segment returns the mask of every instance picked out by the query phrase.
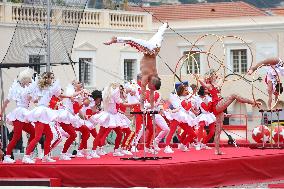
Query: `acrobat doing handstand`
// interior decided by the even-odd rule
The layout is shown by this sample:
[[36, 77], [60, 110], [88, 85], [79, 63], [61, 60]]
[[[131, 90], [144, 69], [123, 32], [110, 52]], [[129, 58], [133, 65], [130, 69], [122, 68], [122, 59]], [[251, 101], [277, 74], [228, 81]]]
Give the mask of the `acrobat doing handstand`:
[[142, 59], [140, 63], [140, 71], [142, 75], [141, 90], [141, 100], [140, 98], [141, 105], [141, 109], [144, 109], [144, 105], [145, 95], [147, 84], [150, 91], [150, 100], [151, 108], [155, 107], [154, 106], [154, 92], [155, 90], [159, 90], [161, 86], [161, 80], [158, 75], [156, 67], [156, 56], [157, 56], [159, 52], [161, 47], [161, 43], [163, 39], [163, 35], [169, 24], [165, 23], [159, 28], [159, 29], [157, 33], [149, 40], [148, 41], [140, 39], [138, 39], [130, 37], [114, 37], [108, 42], [104, 43], [105, 45], [109, 45], [115, 43], [124, 43], [129, 45], [132, 47], [136, 48], [136, 49], [144, 54]]

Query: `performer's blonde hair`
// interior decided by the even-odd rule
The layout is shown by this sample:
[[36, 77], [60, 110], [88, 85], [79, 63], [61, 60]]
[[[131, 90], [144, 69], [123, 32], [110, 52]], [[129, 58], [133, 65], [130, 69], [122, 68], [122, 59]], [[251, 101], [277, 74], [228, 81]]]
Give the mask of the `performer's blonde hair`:
[[48, 83], [47, 80], [49, 78], [53, 75], [55, 75], [51, 72], [44, 72], [40, 77], [39, 82], [38, 80], [38, 85], [40, 89], [43, 89], [51, 85], [51, 84]]
[[22, 71], [18, 74], [17, 79], [20, 83], [24, 82], [26, 80], [30, 80], [33, 76], [34, 72], [35, 71], [29, 68], [26, 68], [26, 69]]
[[[73, 81], [72, 79], [72, 86], [73, 86], [75, 91], [79, 89], [75, 86], [78, 84], [83, 84], [78, 80], [74, 79]], [[83, 89], [83, 85], [81, 86], [82, 88], [80, 89]]]
[[104, 107], [108, 107], [109, 104], [112, 96], [113, 94], [113, 92], [112, 91], [118, 87], [119, 87], [119, 84], [117, 83], [111, 83], [103, 90], [102, 94], [103, 102]]

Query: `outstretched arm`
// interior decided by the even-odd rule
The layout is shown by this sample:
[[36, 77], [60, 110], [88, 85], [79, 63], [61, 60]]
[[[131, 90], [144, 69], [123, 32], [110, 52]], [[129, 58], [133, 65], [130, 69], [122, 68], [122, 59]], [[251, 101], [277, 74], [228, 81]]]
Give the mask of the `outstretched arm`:
[[205, 88], [210, 90], [211, 88], [212, 90], [212, 86], [211, 85], [206, 83], [204, 80], [198, 79], [199, 83]]
[[275, 65], [279, 62], [279, 58], [269, 58], [267, 59], [266, 59], [258, 63], [254, 66], [253, 66], [249, 69], [247, 73], [250, 75], [256, 70], [260, 67], [263, 66], [270, 66]]
[[113, 38], [109, 41], [108, 42], [104, 42], [105, 45], [110, 45], [114, 43], [117, 43], [117, 37], [111, 37]]
[[149, 42], [145, 40], [131, 37], [115, 37], [114, 35], [110, 41], [103, 43], [106, 45], [110, 45], [114, 43], [119, 43], [134, 44], [134, 45], [137, 44], [141, 45], [145, 47], [149, 46]]

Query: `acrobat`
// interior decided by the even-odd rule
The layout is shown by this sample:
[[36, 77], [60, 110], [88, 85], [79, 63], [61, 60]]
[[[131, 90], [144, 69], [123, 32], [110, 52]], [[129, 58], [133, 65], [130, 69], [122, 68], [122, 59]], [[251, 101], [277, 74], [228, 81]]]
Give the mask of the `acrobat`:
[[283, 87], [281, 82], [279, 76], [284, 76], [284, 68], [283, 66], [284, 62], [279, 58], [268, 58], [270, 59], [266, 59], [253, 66], [248, 70], [248, 74], [250, 75], [256, 71], [259, 67], [265, 66], [267, 67], [267, 71], [265, 79], [265, 81], [267, 85], [268, 96], [268, 108], [271, 109], [272, 107], [272, 95], [276, 96], [275, 97], [275, 101], [277, 102], [278, 101], [278, 97], [283, 91]]
[[168, 27], [168, 23], [164, 23], [159, 29], [157, 33], [149, 40], [148, 41], [140, 39], [138, 39], [130, 37], [114, 37], [108, 42], [104, 43], [105, 45], [109, 45], [115, 43], [124, 43], [130, 45], [130, 46], [135, 48], [139, 51], [141, 51], [144, 55], [140, 63], [140, 71], [142, 75], [141, 90], [141, 100], [140, 98], [141, 105], [141, 109], [144, 109], [144, 105], [145, 95], [147, 84], [150, 91], [150, 100], [151, 108], [154, 108], [154, 92], [155, 90], [159, 90], [161, 86], [161, 80], [158, 75], [156, 67], [156, 56], [157, 56], [159, 52], [161, 47], [161, 43], [163, 39], [163, 35], [165, 31]]

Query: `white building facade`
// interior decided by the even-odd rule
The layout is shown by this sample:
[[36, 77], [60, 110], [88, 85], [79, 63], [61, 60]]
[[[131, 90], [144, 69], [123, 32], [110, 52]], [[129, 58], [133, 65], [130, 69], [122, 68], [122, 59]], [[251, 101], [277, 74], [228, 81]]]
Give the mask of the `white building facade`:
[[[194, 73], [202, 75], [207, 72], [209, 68], [206, 53], [197, 53], [200, 51], [212, 53], [220, 62], [209, 60], [209, 65], [216, 69], [220, 66], [219, 62], [223, 63], [227, 74], [234, 72], [244, 75], [250, 66], [268, 57], [277, 57], [284, 58], [283, 43], [284, 45], [284, 17], [264, 15], [260, 16], [243, 16], [228, 17], [224, 16], [219, 18], [180, 19], [168, 20], [170, 26], [173, 30], [167, 30], [164, 39], [160, 53], [161, 59], [157, 57], [158, 72], [162, 79], [162, 86], [161, 90], [163, 98], [167, 98], [173, 89], [173, 85], [176, 80], [170, 70], [165, 66], [164, 61], [174, 70], [177, 63], [180, 58], [191, 49], [191, 53], [195, 53], [194, 58], [197, 61], [190, 60], [186, 63], [187, 67], [177, 69], [183, 80], [190, 80], [192, 84], [196, 82], [190, 73]], [[84, 83], [86, 88], [91, 90], [96, 88], [101, 89], [110, 82], [123, 82], [127, 80], [135, 79], [137, 73], [139, 73], [140, 61], [142, 54], [130, 47], [119, 44], [114, 44], [110, 46], [106, 46], [102, 43], [108, 40], [113, 36], [130, 36], [143, 39], [149, 39], [155, 32], [162, 23], [152, 21], [152, 15], [146, 12], [120, 11], [88, 9], [82, 13], [84, 18], [81, 24], [75, 40], [72, 51], [72, 60], [76, 62], [87, 62], [87, 64], [75, 64], [75, 75], [71, 65], [57, 66], [51, 69], [64, 87], [74, 79], [81, 79]], [[17, 19], [29, 19], [29, 14], [24, 15], [20, 18], [16, 18], [14, 12], [18, 8], [22, 5], [9, 3], [0, 3], [0, 59], [4, 58], [12, 37]], [[263, 81], [259, 82], [254, 82], [254, 86], [265, 92], [262, 93], [256, 90], [252, 92], [252, 85], [241, 79], [236, 81], [230, 81], [225, 82], [222, 90], [222, 96], [227, 96], [233, 93], [237, 93], [248, 98], [254, 98], [262, 100], [265, 109], [267, 100], [266, 87]], [[228, 112], [236, 114], [244, 114], [250, 123], [248, 130], [250, 131], [255, 125], [260, 124], [260, 118], [252, 118], [259, 115], [258, 110], [251, 107], [237, 103], [229, 107]], [[21, 68], [12, 68], [10, 69], [2, 69], [3, 85], [5, 96], [16, 75], [20, 72]], [[256, 73], [255, 77], [264, 76], [265, 72], [261, 71], [260, 73]], [[198, 41], [193, 49], [191, 44], [198, 40]], [[220, 36], [222, 40], [217, 41], [216, 35]], [[232, 76], [227, 79], [232, 80], [237, 76]], [[14, 106], [10, 105], [7, 111], [11, 110]], [[239, 117], [234, 121], [243, 123], [244, 121], [238, 121]], [[281, 95], [279, 100], [283, 101], [283, 95]], [[246, 77], [251, 80], [253, 77]], [[280, 101], [280, 105], [284, 104]], [[201, 37], [207, 35], [207, 37]]]

